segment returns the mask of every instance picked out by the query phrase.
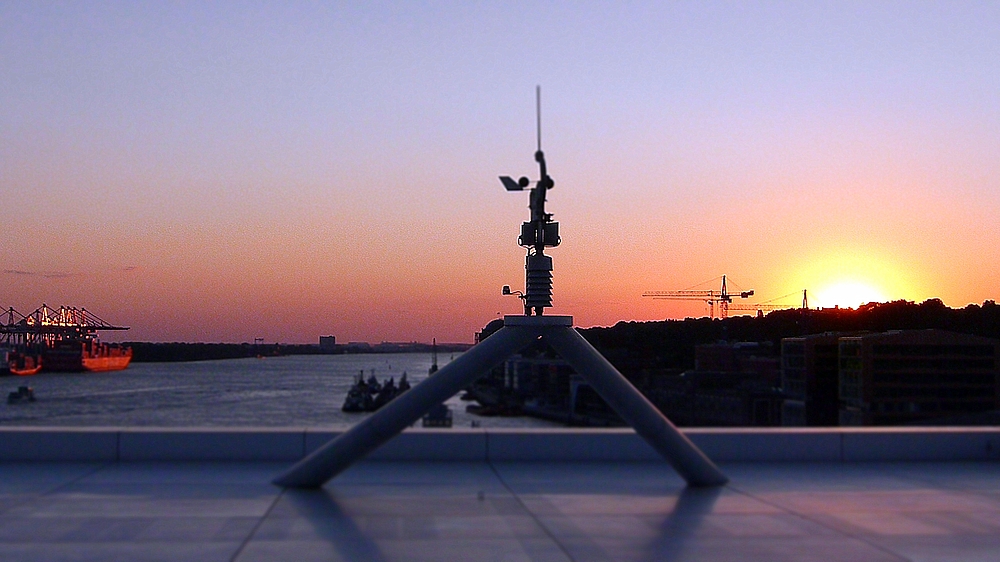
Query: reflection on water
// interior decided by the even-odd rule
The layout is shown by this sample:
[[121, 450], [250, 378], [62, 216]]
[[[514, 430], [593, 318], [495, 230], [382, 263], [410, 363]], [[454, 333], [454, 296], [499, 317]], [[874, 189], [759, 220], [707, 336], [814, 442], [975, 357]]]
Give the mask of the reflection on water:
[[[0, 377], [0, 391], [9, 392], [25, 384], [35, 389], [36, 403], [0, 404], [0, 424], [9, 425], [101, 426], [350, 426], [368, 414], [346, 414], [340, 408], [355, 376], [363, 370], [366, 377], [374, 373], [381, 382], [393, 375], [397, 381], [404, 370], [413, 384], [426, 378], [431, 359], [429, 354], [410, 353], [406, 354], [374, 354], [295, 356], [178, 363], [133, 363], [127, 370], [107, 373], [44, 373], [28, 378]], [[455, 427], [469, 427], [474, 419], [484, 427], [549, 426], [553, 424], [530, 418], [482, 418], [465, 413], [465, 404], [455, 396], [448, 402], [454, 412]], [[450, 356], [439, 357], [439, 366], [449, 362]]]

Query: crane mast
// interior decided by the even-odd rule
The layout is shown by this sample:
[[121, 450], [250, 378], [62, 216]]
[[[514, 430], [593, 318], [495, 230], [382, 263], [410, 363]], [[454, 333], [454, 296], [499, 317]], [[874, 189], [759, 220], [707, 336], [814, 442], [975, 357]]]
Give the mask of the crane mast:
[[719, 309], [719, 315], [721, 319], [727, 318], [729, 309], [734, 297], [745, 299], [754, 295], [754, 290], [740, 291], [733, 293], [728, 292], [726, 275], [721, 275], [721, 290], [693, 290], [689, 289], [673, 291], [646, 291], [641, 296], [658, 300], [686, 300], [703, 301], [709, 304], [710, 310], [710, 317], [714, 319], [716, 305]]

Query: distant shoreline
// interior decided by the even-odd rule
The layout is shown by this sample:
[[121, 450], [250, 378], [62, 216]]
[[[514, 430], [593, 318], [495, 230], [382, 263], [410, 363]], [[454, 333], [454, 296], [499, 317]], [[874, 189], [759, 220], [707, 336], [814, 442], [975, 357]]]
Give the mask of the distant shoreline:
[[[133, 362], [175, 362], [299, 355], [328, 355], [374, 353], [431, 353], [433, 345], [421, 343], [382, 343], [378, 344], [356, 343], [340, 344], [330, 347], [322, 348], [316, 344], [189, 343], [179, 342], [162, 343], [146, 342], [127, 342], [123, 344], [133, 348]], [[470, 348], [471, 344], [444, 343], [435, 345], [439, 353], [461, 352]]]

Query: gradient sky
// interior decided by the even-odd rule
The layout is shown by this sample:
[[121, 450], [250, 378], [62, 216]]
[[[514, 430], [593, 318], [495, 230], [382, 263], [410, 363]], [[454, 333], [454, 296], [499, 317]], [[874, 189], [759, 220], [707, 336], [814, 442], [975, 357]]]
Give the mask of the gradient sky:
[[547, 209], [560, 221], [564, 244], [554, 250], [555, 314], [573, 314], [579, 326], [708, 314], [706, 304], [643, 300], [642, 291], [684, 289], [723, 274], [764, 301], [809, 289], [812, 305], [856, 305], [858, 299], [940, 299], [955, 308], [1000, 295], [1000, 4], [975, 2], [599, 3], [401, 3], [0, 2], [0, 304], [28, 312], [41, 304], [82, 306], [111, 322], [132, 326], [125, 340], [314, 342], [324, 333], [343, 341], [471, 341], [473, 332], [500, 313], [519, 313], [519, 300], [499, 295], [502, 284], [523, 288], [523, 250], [515, 244], [520, 222], [528, 218], [526, 194], [505, 193], [496, 176], [536, 176], [534, 87], [543, 87], [543, 145], [554, 180]]

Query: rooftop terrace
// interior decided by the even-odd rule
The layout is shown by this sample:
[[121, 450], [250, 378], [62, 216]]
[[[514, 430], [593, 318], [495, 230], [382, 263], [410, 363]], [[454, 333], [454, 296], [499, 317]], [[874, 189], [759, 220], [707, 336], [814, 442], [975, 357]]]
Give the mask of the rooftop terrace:
[[930, 428], [898, 430], [690, 430], [686, 432], [731, 478], [723, 488], [691, 489], [630, 430], [409, 431], [316, 491], [284, 490], [269, 484], [273, 477], [334, 433], [329, 430], [254, 430], [113, 428], [90, 430], [4, 428], [0, 433], [0, 539], [3, 560], [860, 560], [996, 560], [1000, 546], [1000, 428]]

